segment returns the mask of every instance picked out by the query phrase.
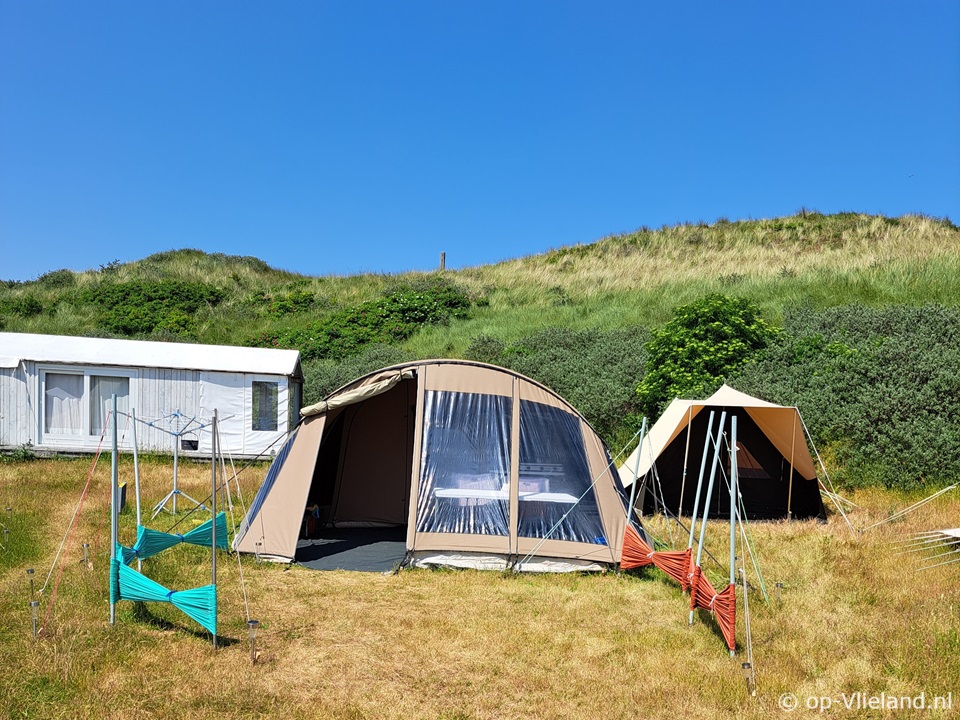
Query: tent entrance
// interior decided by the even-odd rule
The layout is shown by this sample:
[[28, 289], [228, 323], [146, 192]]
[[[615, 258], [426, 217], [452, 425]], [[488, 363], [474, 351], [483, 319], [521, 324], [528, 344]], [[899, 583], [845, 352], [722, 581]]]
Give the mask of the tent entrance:
[[309, 492], [296, 560], [311, 567], [380, 570], [392, 569], [403, 558], [410, 497], [416, 408], [417, 380], [412, 378], [402, 381], [386, 392], [332, 411], [328, 415]]

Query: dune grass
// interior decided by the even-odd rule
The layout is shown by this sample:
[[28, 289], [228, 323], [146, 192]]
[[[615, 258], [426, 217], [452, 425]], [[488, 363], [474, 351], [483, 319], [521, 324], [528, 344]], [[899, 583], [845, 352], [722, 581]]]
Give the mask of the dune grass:
[[[954, 491], [900, 521], [857, 536], [834, 514], [828, 522], [754, 523], [751, 528], [768, 591], [782, 581], [781, 603], [764, 604], [758, 589], [749, 595], [758, 695], [749, 699], [739, 668], [743, 657], [742, 593], [737, 658], [731, 659], [708, 613], [687, 627], [687, 598], [658, 571], [588, 575], [512, 575], [467, 571], [404, 571], [397, 575], [314, 571], [219, 555], [220, 649], [214, 652], [204, 631], [169, 605], [119, 603], [116, 625], [108, 625], [107, 561], [109, 461], [97, 466], [43, 639], [32, 641], [25, 568], [34, 567], [41, 587], [93, 463], [88, 459], [0, 463], [0, 505], [11, 507], [13, 539], [0, 555], [0, 714], [5, 717], [136, 718], [282, 717], [367, 718], [703, 718], [780, 716], [776, 701], [786, 691], [805, 697], [859, 692], [934, 696], [953, 692], [956, 709], [960, 663], [960, 564], [918, 572], [919, 556], [895, 556], [893, 542], [917, 531], [960, 525], [960, 493]], [[144, 563], [150, 574], [176, 590], [209, 583], [209, 551], [180, 546]], [[851, 498], [860, 506], [850, 514], [857, 528], [871, 524], [921, 496], [863, 489]], [[171, 487], [171, 464], [156, 460], [143, 465], [144, 504], [153, 506]], [[209, 466], [180, 464], [181, 489], [200, 500], [209, 493]], [[250, 614], [261, 621], [259, 664], [250, 665], [241, 566]], [[727, 525], [718, 521], [708, 527], [709, 546], [722, 563], [727, 556]], [[245, 469], [239, 477], [248, 501], [264, 476], [264, 466]], [[658, 535], [685, 547], [685, 534], [661, 520], [651, 521]], [[133, 542], [133, 513], [121, 515], [121, 541]], [[80, 563], [80, 541], [96, 549], [92, 571]], [[709, 562], [704, 565], [715, 586], [723, 585], [727, 570]], [[176, 521], [166, 512], [149, 525], [167, 531]], [[42, 598], [41, 618], [48, 613], [55, 574]], [[833, 709], [829, 717], [870, 717], [869, 713]], [[124, 459], [120, 479], [132, 482], [132, 466]], [[203, 518], [184, 519], [183, 528]]]

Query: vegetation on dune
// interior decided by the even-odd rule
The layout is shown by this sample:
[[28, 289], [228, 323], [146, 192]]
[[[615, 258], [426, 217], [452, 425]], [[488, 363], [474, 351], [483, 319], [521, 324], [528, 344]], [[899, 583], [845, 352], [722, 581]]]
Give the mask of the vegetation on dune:
[[415, 285], [403, 285], [381, 298], [338, 311], [304, 327], [292, 328], [257, 335], [247, 341], [248, 345], [260, 347], [282, 347], [299, 349], [304, 359], [326, 359], [341, 360], [359, 353], [367, 346], [399, 343], [424, 326], [447, 323], [454, 319], [465, 317], [472, 303], [464, 291], [445, 279], [437, 277]]
[[762, 356], [734, 376], [737, 387], [776, 402], [799, 407], [818, 446], [828, 450], [836, 479], [848, 486], [880, 484], [891, 488], [946, 484], [960, 481], [960, 308], [935, 305], [916, 307], [895, 306], [880, 308], [850, 305], [819, 311], [802, 306], [789, 310], [782, 331]]
[[672, 318], [664, 327], [655, 330], [646, 346], [647, 360], [645, 372], [637, 390], [641, 407], [649, 418], [657, 418], [673, 398], [703, 398], [718, 388], [726, 377], [738, 368], [756, 358], [777, 334], [760, 315], [759, 308], [745, 299], [716, 294], [710, 294], [693, 303], [677, 307]]

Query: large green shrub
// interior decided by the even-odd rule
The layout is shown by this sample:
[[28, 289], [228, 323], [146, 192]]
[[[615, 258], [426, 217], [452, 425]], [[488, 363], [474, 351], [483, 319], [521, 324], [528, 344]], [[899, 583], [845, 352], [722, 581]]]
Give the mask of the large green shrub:
[[669, 402], [676, 397], [695, 398], [706, 396], [721, 385], [727, 375], [756, 357], [777, 333], [760, 316], [759, 308], [746, 299], [718, 294], [710, 294], [692, 303], [675, 308], [673, 317], [663, 328], [653, 331], [646, 347], [647, 356], [645, 373], [636, 391], [641, 409], [650, 417], [657, 417]]
[[38, 298], [31, 294], [23, 294], [19, 295], [12, 295], [8, 297], [0, 297], [0, 316], [5, 315], [19, 316], [25, 318], [33, 317], [42, 313], [44, 309], [43, 303]]
[[583, 414], [615, 453], [628, 442], [633, 431], [629, 421], [639, 410], [633, 388], [636, 379], [642, 372], [645, 357], [644, 344], [648, 336], [643, 328], [630, 328], [616, 331], [582, 330], [563, 328], [549, 328], [508, 344], [486, 334], [474, 338], [467, 351], [468, 358], [507, 367], [542, 383], [562, 396]]
[[733, 381], [739, 389], [778, 403], [798, 406], [818, 447], [826, 451], [836, 469], [833, 478], [847, 485], [880, 485], [903, 488], [932, 484], [936, 485], [960, 480], [960, 308], [938, 306], [873, 308], [856, 305], [817, 311], [807, 308], [792, 309], [785, 315], [784, 330], [757, 363], [743, 369]]
[[106, 283], [84, 289], [79, 295], [79, 301], [92, 303], [99, 308], [98, 325], [107, 332], [123, 335], [141, 335], [158, 332], [190, 335], [195, 327], [194, 314], [203, 307], [218, 305], [225, 297], [225, 292], [217, 287], [204, 284], [167, 280], [154, 282], [140, 281], [117, 283]]
[[401, 286], [384, 297], [338, 311], [305, 328], [294, 328], [260, 334], [248, 340], [247, 344], [252, 346], [298, 348], [303, 359], [342, 359], [358, 354], [366, 347], [377, 344], [389, 345], [402, 341], [424, 326], [446, 322], [453, 318], [466, 317], [472, 299], [463, 290], [451, 283], [438, 279], [432, 282]]

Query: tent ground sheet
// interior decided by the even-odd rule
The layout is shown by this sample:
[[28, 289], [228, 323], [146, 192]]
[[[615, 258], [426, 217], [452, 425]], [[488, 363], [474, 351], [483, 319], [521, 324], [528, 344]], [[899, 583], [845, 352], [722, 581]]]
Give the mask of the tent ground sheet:
[[309, 568], [319, 570], [334, 570], [338, 569], [369, 572], [386, 572], [394, 570], [405, 556], [406, 527], [375, 527], [371, 528], [332, 528], [323, 530], [320, 537], [299, 540], [296, 553], [296, 563]]

